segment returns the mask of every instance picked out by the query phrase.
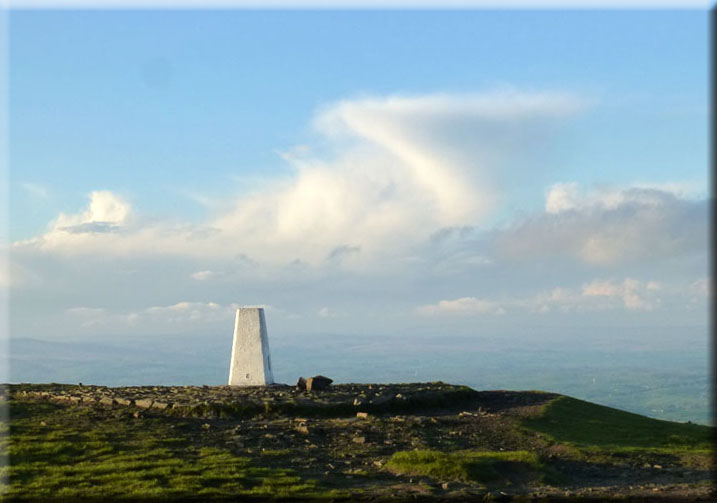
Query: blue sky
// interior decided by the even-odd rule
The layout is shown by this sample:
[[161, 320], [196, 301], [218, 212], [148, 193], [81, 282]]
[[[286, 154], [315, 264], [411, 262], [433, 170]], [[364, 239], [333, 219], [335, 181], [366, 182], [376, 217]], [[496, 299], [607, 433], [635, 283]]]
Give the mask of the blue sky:
[[[573, 118], [551, 147], [550, 174], [588, 183], [670, 182], [676, 178], [705, 185], [707, 150], [707, 15], [700, 11], [375, 11], [232, 11], [18, 11], [11, 13], [11, 93], [12, 239], [27, 238], [41, 232], [59, 211], [78, 211], [86, 193], [102, 187], [118, 192], [146, 212], [197, 220], [206, 210], [186, 195], [228, 196], [241, 189], [240, 178], [284, 174], [290, 169], [277, 153], [295, 145], [318, 141], [309, 124], [316, 111], [335, 101], [365, 95], [471, 93], [507, 86], [528, 90], [573, 92], [589, 103], [589, 112]], [[25, 183], [46, 188], [49, 196], [41, 200], [22, 188]], [[519, 193], [534, 205], [541, 205], [542, 193], [529, 188]], [[547, 185], [551, 178], [534, 180]]]
[[12, 11], [10, 18], [10, 277], [0, 279], [11, 290], [11, 332], [14, 337], [95, 338], [228, 330], [236, 305], [263, 305], [276, 335], [301, 333], [480, 333], [524, 334], [532, 327], [613, 327], [617, 343], [635, 326], [706, 326], [709, 289], [707, 231], [707, 12], [701, 11], [99, 11]]

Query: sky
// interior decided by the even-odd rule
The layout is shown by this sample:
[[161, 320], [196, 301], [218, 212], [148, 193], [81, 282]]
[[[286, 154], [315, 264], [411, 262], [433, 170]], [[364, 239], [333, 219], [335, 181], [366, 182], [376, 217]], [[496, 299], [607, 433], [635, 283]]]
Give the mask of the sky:
[[636, 336], [649, 343], [649, 327], [674, 327], [675, 339], [685, 336], [682, 327], [708, 327], [708, 14], [701, 10], [577, 11], [562, 10], [382, 11], [322, 11], [14, 10], [9, 15], [9, 136], [10, 188], [9, 267], [0, 282], [10, 293], [10, 336], [60, 341], [79, 338], [120, 343], [123, 338], [230, 332], [236, 306], [264, 306], [272, 338], [306, 334], [493, 336], [500, 333], [507, 351], [533, 331], [562, 333], [579, 346], [588, 332], [605, 331], [617, 347]]

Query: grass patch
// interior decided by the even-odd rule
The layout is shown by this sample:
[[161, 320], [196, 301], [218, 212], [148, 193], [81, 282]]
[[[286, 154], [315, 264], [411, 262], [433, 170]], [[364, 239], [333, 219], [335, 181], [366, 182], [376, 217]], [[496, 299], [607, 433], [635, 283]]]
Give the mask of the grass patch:
[[227, 497], [265, 495], [305, 497], [316, 493], [316, 482], [303, 480], [291, 470], [258, 466], [251, 458], [237, 455], [222, 446], [200, 446], [181, 428], [176, 428], [177, 422], [161, 418], [134, 419], [125, 414], [97, 410], [90, 407], [78, 407], [20, 401], [12, 403], [9, 440], [0, 446], [0, 457], [8, 454], [10, 463], [4, 472], [9, 478], [9, 486], [3, 496], [8, 499], [89, 498], [152, 498]]
[[587, 402], [566, 396], [562, 396], [546, 404], [540, 417], [526, 418], [521, 422], [523, 427], [543, 434], [556, 442], [585, 447], [590, 446], [613, 449], [661, 448], [669, 451], [702, 450], [711, 448], [714, 428], [702, 425], [678, 423], [654, 419], [608, 407]]
[[261, 456], [270, 457], [280, 457], [287, 456], [292, 454], [292, 450], [287, 448], [288, 449], [263, 449], [260, 453]]
[[559, 474], [542, 463], [537, 454], [526, 451], [462, 451], [447, 453], [431, 450], [397, 451], [385, 466], [391, 472], [404, 475], [426, 476], [443, 481], [479, 482], [485, 484], [496, 482], [505, 483], [518, 483], [537, 479], [548, 483], [559, 478]]

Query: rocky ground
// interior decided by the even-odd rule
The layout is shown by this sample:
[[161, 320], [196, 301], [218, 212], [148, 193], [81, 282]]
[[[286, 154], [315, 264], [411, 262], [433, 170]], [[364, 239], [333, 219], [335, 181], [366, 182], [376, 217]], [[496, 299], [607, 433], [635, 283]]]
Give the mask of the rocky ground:
[[[11, 419], [9, 432], [11, 496], [24, 497], [22, 479], [12, 485], [13, 446], [20, 453], [23, 434], [31, 431], [33, 437], [84, 422], [89, 426], [106, 422], [135, 429], [158, 424], [187, 441], [185, 445], [219, 449], [250, 460], [256, 466], [289, 472], [316, 483], [311, 497], [329, 495], [334, 499], [377, 499], [401, 497], [433, 500], [471, 498], [585, 499], [630, 497], [634, 500], [706, 500], [712, 496], [712, 456], [699, 446], [668, 448], [658, 442], [654, 448], [629, 446], [609, 448], [562, 441], [529, 424], [530, 418], [538, 418], [559, 395], [541, 392], [482, 391], [441, 383], [411, 384], [339, 384], [320, 391], [307, 391], [284, 385], [244, 388], [224, 386], [109, 387], [55, 384], [6, 386], [1, 393], [5, 402], [18, 406], [18, 420]], [[395, 454], [403, 452], [463, 453], [495, 456], [487, 468], [498, 475], [487, 481], [479, 475], [426, 466], [400, 467]], [[511, 453], [534, 457], [531, 462], [500, 456]], [[70, 415], [72, 409], [83, 410], [81, 415]], [[47, 404], [40, 417], [39, 403]]]

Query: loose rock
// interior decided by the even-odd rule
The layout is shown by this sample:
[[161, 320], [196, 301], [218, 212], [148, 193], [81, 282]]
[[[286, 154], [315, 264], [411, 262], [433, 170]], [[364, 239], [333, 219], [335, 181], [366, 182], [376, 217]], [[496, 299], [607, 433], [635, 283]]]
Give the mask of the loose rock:
[[320, 390], [324, 390], [328, 388], [331, 384], [333, 380], [324, 376], [317, 375], [306, 380], [306, 391]]
[[153, 400], [149, 399], [140, 399], [135, 401], [135, 405], [138, 407], [143, 408], [149, 408], [152, 406]]

